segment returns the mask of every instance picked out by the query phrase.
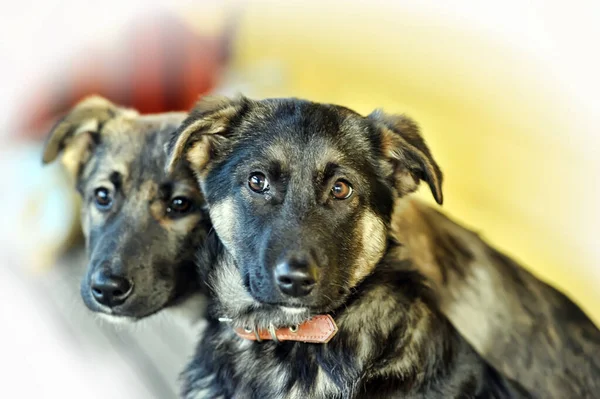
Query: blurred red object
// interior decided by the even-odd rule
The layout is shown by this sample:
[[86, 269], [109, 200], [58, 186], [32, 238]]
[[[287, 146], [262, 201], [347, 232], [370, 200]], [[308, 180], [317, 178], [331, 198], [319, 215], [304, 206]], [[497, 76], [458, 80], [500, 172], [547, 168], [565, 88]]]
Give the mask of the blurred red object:
[[120, 104], [134, 108], [143, 113], [151, 113], [184, 110], [189, 109], [200, 95], [210, 92], [215, 86], [229, 59], [230, 45], [234, 31], [234, 20], [228, 21], [221, 33], [210, 35], [202, 35], [193, 31], [185, 22], [175, 16], [167, 14], [148, 19], [130, 28], [115, 47], [104, 51], [89, 49], [66, 65], [65, 71], [60, 71], [59, 76], [50, 78], [48, 83], [43, 83], [30, 101], [26, 102], [26, 119], [20, 123], [21, 128], [17, 129], [19, 138], [42, 139], [49, 125], [82, 98], [91, 94], [98, 94]]

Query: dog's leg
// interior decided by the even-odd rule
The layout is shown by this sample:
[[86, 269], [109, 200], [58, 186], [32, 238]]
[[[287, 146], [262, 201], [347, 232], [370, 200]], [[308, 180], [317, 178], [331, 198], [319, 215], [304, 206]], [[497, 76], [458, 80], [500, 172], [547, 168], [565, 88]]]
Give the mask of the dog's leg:
[[506, 376], [517, 381], [540, 397], [592, 397], [600, 393], [600, 331], [577, 306], [564, 295], [536, 278], [511, 259], [491, 247], [473, 232], [455, 223], [442, 214], [422, 203], [414, 201], [398, 207], [393, 224], [393, 237], [403, 245], [397, 249], [399, 257], [409, 257], [418, 271], [426, 277], [438, 299], [440, 308], [457, 329], [486, 360]]

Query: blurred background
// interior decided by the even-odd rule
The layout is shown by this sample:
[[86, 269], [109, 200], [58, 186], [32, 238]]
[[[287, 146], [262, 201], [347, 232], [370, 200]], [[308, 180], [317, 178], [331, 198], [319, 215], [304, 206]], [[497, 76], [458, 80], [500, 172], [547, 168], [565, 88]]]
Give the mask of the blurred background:
[[[0, 231], [0, 369], [3, 397], [176, 398], [177, 376], [193, 350], [194, 333], [169, 315], [160, 315], [134, 327], [117, 327], [101, 322], [84, 308], [77, 289], [85, 260], [78, 238], [77, 198], [58, 165], [41, 168], [41, 145], [53, 121], [83, 96], [96, 93], [146, 113], [188, 109], [201, 94], [241, 92], [251, 97], [294, 96], [342, 104], [365, 114], [380, 106], [391, 112], [405, 112], [418, 121], [446, 177], [444, 212], [481, 233], [486, 239], [528, 267], [534, 274], [564, 291], [598, 323], [600, 318], [600, 247], [595, 241], [600, 235], [600, 161], [598, 157], [600, 116], [600, 55], [596, 49], [600, 31], [600, 2], [592, 1], [557, 2], [512, 0], [503, 2], [459, 1], [211, 1], [177, 2], [143, 0], [89, 2], [65, 1], [3, 2], [0, 30], [0, 129], [0, 169], [3, 181], [0, 202], [4, 211]], [[425, 189], [420, 196], [430, 201]]]

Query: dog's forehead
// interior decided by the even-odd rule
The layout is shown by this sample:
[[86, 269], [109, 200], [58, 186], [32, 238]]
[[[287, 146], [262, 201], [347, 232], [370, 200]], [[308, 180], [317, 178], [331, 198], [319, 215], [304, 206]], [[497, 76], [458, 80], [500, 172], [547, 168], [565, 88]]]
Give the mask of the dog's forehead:
[[140, 186], [141, 182], [188, 178], [189, 176], [180, 169], [175, 170], [172, 176], [167, 176], [164, 169], [167, 157], [165, 147], [174, 131], [186, 115], [173, 113], [175, 114], [162, 114], [131, 117], [117, 117], [107, 121], [101, 130], [99, 144], [94, 153], [95, 166], [92, 170], [93, 174], [99, 177], [107, 175], [113, 172], [118, 172], [122, 177], [124, 181], [129, 181], [136, 186]]
[[148, 153], [152, 157], [164, 161], [166, 157], [164, 146], [169, 140], [172, 134], [183, 119], [183, 115], [175, 114], [159, 114], [155, 115], [145, 115], [133, 117], [122, 116], [114, 118], [106, 122], [100, 133], [101, 137], [101, 143], [116, 150], [122, 149], [131, 154], [137, 155], [143, 152]]
[[303, 166], [324, 166], [328, 163], [335, 163], [351, 159], [357, 159], [372, 151], [372, 126], [367, 119], [344, 107], [296, 100], [272, 100], [262, 102], [240, 121], [239, 129], [242, 133], [241, 147], [250, 150], [252, 157], [259, 157], [266, 161], [281, 162]]
[[241, 124], [242, 128], [246, 127], [256, 133], [265, 136], [290, 135], [289, 139], [305, 140], [314, 137], [315, 135], [340, 139], [358, 139], [368, 122], [364, 117], [347, 108], [335, 105], [316, 103], [293, 99], [280, 99], [276, 100], [266, 100], [257, 104], [244, 118]]

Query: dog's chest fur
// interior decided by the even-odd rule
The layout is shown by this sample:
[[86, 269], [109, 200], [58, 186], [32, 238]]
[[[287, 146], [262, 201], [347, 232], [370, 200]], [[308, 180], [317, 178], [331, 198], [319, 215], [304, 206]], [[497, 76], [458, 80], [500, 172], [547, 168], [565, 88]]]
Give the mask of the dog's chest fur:
[[[296, 342], [250, 341], [238, 337], [227, 323], [221, 323], [214, 319], [210, 322], [193, 360], [184, 373], [184, 397], [189, 399], [210, 398], [455, 398], [510, 397], [505, 384], [472, 350], [450, 325], [433, 310], [429, 303], [427, 291], [416, 275], [381, 266], [376, 273], [367, 279], [341, 309], [332, 313], [340, 330], [328, 344], [308, 344]], [[217, 301], [212, 305], [217, 317], [223, 308]]]

